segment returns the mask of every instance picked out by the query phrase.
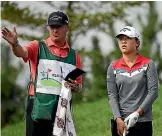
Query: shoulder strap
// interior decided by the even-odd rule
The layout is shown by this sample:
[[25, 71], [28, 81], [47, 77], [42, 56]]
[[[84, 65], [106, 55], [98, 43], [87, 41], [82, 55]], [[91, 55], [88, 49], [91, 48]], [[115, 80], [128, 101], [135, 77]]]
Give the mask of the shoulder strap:
[[29, 59], [29, 61], [30, 75], [30, 80], [27, 86], [28, 92], [28, 96], [29, 94], [30, 84], [33, 84], [34, 86], [34, 93], [35, 95], [36, 87], [35, 89], [35, 85], [37, 78], [36, 80], [37, 76], [37, 70], [38, 72], [37, 68], [39, 63], [39, 56], [40, 52], [39, 47], [40, 44], [39, 43], [42, 41], [38, 41], [38, 51], [37, 57], [36, 68], [35, 80], [34, 82], [32, 78], [31, 67], [31, 63]]
[[34, 84], [34, 95], [36, 95], [36, 87], [37, 77], [38, 71], [39, 57], [40, 51], [39, 47], [41, 42], [42, 42], [44, 41], [38, 40], [38, 51], [37, 56], [36, 69], [35, 79]]

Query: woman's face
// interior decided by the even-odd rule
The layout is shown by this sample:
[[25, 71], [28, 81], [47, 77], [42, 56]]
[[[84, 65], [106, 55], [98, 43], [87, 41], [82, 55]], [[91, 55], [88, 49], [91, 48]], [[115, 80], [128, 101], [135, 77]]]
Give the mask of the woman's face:
[[135, 38], [131, 38], [125, 35], [120, 35], [120, 37], [118, 39], [118, 44], [120, 49], [123, 55], [124, 54], [129, 54], [133, 52], [136, 52], [139, 45], [139, 43]]

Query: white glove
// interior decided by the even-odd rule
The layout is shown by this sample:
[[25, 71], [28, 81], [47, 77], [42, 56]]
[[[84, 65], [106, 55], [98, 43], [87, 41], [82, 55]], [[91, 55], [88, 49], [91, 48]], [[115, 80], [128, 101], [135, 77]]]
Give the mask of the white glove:
[[137, 111], [135, 112], [134, 112], [131, 114], [126, 118], [125, 118], [124, 122], [126, 125], [128, 130], [131, 126], [132, 128], [136, 123], [137, 122], [139, 117], [139, 113]]

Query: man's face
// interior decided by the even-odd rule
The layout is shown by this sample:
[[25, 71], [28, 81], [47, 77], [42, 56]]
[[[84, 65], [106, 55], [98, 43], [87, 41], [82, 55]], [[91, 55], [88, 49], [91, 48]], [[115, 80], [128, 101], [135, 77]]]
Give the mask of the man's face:
[[118, 44], [120, 49], [123, 54], [128, 54], [132, 52], [136, 52], [138, 45], [139, 47], [137, 40], [135, 38], [131, 38], [125, 35], [121, 35], [118, 39]]
[[58, 25], [52, 25], [48, 27], [48, 29], [50, 36], [51, 40], [53, 40], [55, 42], [64, 42], [66, 38], [66, 33], [68, 32], [69, 28], [69, 26], [67, 25], [62, 26]]

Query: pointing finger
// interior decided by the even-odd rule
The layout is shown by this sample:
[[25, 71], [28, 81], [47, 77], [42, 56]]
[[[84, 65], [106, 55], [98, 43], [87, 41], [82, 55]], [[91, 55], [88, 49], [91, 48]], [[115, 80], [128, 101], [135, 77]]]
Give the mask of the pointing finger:
[[4, 30], [8, 33], [12, 32], [7, 28], [5, 26]]
[[6, 40], [5, 36], [1, 36], [5, 39]]
[[7, 32], [4, 30], [2, 30], [2, 35], [5, 36], [7, 35]]
[[4, 37], [5, 35], [5, 37], [9, 35], [10, 34], [12, 33], [5, 27], [4, 28], [3, 27], [1, 31], [3, 35]]
[[16, 27], [14, 25], [13, 30], [13, 32], [18, 33], [16, 31]]

